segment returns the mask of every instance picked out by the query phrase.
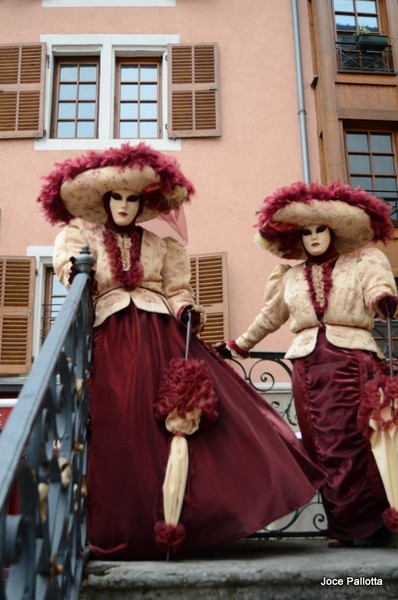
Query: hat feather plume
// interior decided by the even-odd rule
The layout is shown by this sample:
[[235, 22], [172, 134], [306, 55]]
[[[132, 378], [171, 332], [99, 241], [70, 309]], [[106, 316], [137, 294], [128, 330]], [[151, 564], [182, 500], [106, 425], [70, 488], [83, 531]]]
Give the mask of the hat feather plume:
[[51, 224], [62, 223], [68, 223], [73, 217], [67, 210], [62, 200], [60, 190], [63, 183], [68, 180], [72, 180], [78, 175], [86, 171], [110, 166], [118, 167], [122, 170], [126, 168], [135, 168], [142, 169], [147, 166], [151, 167], [158, 175], [160, 179], [160, 186], [162, 194], [167, 195], [171, 194], [175, 186], [181, 186], [186, 188], [187, 192], [186, 200], [189, 200], [190, 194], [194, 193], [194, 186], [182, 173], [177, 162], [173, 157], [167, 156], [151, 148], [143, 142], [135, 146], [125, 143], [119, 148], [110, 148], [104, 151], [90, 151], [84, 155], [55, 164], [55, 168], [48, 176], [42, 177], [45, 182], [37, 199], [41, 205], [47, 219]]
[[309, 203], [313, 200], [324, 201], [338, 200], [359, 208], [366, 212], [370, 219], [374, 233], [373, 242], [384, 241], [394, 238], [394, 229], [390, 216], [390, 206], [377, 197], [370, 195], [359, 187], [353, 189], [347, 184], [343, 184], [339, 181], [335, 181], [328, 185], [323, 185], [317, 182], [309, 183], [297, 182], [289, 186], [278, 189], [274, 194], [265, 199], [256, 225], [261, 233], [271, 237], [272, 219], [276, 212], [294, 202]]

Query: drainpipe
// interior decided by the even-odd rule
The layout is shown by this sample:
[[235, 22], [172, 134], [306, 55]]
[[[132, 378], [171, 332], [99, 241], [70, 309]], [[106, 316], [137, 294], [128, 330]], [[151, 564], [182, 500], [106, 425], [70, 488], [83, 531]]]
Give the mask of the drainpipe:
[[297, 4], [297, 0], [291, 0], [293, 24], [294, 44], [296, 71], [297, 85], [299, 111], [298, 112], [300, 127], [300, 135], [302, 158], [303, 180], [306, 184], [310, 182], [310, 175], [306, 124], [306, 115], [304, 97], [301, 56], [300, 39], [299, 25]]

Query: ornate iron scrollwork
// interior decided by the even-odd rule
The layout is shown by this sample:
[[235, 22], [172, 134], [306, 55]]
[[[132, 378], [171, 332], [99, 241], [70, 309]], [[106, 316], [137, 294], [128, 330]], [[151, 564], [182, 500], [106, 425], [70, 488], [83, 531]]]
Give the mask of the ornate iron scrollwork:
[[[88, 412], [88, 382], [91, 354], [91, 337], [93, 317], [90, 295], [90, 272], [94, 263], [86, 247], [75, 261], [78, 272], [59, 314], [48, 335], [0, 438], [0, 600], [71, 600], [78, 597], [84, 564], [85, 528], [85, 501], [86, 439]], [[16, 495], [17, 514], [10, 514], [10, 497]]]
[[[232, 358], [228, 352], [223, 356], [236, 368], [238, 373], [264, 397], [264, 402], [268, 401], [283, 418], [288, 422], [299, 438], [299, 434], [291, 386], [291, 377], [292, 373], [290, 362], [284, 358], [284, 353], [252, 351], [248, 360], [244, 362], [236, 358]], [[318, 492], [313, 499], [304, 506], [289, 514], [249, 537], [262, 538], [309, 537], [326, 536], [326, 519], [320, 494]], [[281, 388], [281, 381], [286, 383]]]

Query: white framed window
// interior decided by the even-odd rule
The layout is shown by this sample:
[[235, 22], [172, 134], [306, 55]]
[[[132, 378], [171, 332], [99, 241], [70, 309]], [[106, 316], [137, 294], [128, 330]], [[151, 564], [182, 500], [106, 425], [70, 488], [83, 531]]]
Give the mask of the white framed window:
[[[167, 131], [168, 97], [168, 78], [167, 45], [179, 43], [179, 35], [160, 34], [156, 35], [128, 35], [94, 34], [92, 35], [41, 35], [41, 42], [47, 45], [47, 71], [46, 75], [44, 121], [45, 136], [35, 141], [35, 150], [88, 150], [120, 145], [127, 141], [145, 141], [157, 150], [180, 150], [181, 140], [168, 138]], [[121, 112], [116, 110], [118, 101], [118, 66], [125, 58], [134, 61], [151, 60], [159, 62], [159, 75], [157, 95], [158, 108], [157, 137], [153, 137], [153, 127], [149, 138], [120, 138], [116, 136], [119, 131], [128, 131], [128, 128], [122, 128], [116, 121]], [[96, 61], [99, 66], [95, 92], [96, 108], [96, 119], [95, 128], [83, 128], [82, 131], [90, 130], [90, 137], [79, 137], [74, 134], [70, 137], [57, 137], [57, 113], [59, 106], [59, 78], [56, 71], [64, 61], [74, 61], [76, 65]], [[76, 127], [74, 131], [78, 132], [78, 94], [65, 110], [75, 111], [70, 118], [76, 120]], [[73, 85], [78, 89], [78, 79], [69, 88], [71, 95]], [[149, 131], [142, 127], [139, 131]], [[82, 83], [87, 88], [86, 82]]]

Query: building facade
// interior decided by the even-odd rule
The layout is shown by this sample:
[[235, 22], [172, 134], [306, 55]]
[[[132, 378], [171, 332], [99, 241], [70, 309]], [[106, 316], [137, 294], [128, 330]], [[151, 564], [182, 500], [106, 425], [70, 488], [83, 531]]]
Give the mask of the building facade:
[[[315, 95], [317, 118], [317, 131], [321, 177], [324, 182], [339, 179], [354, 186], [359, 185], [365, 190], [382, 198], [391, 204], [393, 222], [398, 220], [397, 159], [397, 119], [398, 115], [397, 72], [398, 49], [396, 43], [398, 36], [398, 8], [396, 2], [389, 0], [335, 0], [326, 2], [308, 2], [312, 44], [313, 77], [312, 86]], [[395, 240], [384, 249], [391, 262], [395, 275], [398, 275], [397, 248]]]
[[[281, 0], [274, 4], [261, 0], [79, 0], [2, 0], [0, 7], [0, 150], [2, 162], [2, 183], [0, 196], [0, 372], [3, 382], [24, 379], [38, 351], [65, 292], [56, 285], [51, 269], [52, 243], [58, 230], [46, 223], [36, 201], [43, 177], [56, 163], [88, 151], [142, 141], [176, 158], [197, 190], [185, 213], [193, 275], [192, 282], [199, 302], [207, 307], [208, 319], [205, 335], [212, 342], [239, 335], [260, 309], [265, 281], [278, 260], [253, 244], [256, 213], [265, 197], [279, 187], [299, 180], [344, 181], [379, 194], [395, 208], [398, 196], [396, 123], [398, 114], [397, 65], [398, 8], [393, 0]], [[262, 342], [257, 349], [283, 351], [289, 346], [291, 337], [288, 325]], [[365, 26], [369, 43], [371, 34], [385, 35], [384, 46], [360, 47], [355, 34]], [[398, 277], [398, 258], [394, 243], [385, 249]], [[155, 231], [164, 232], [164, 223], [147, 224]]]

